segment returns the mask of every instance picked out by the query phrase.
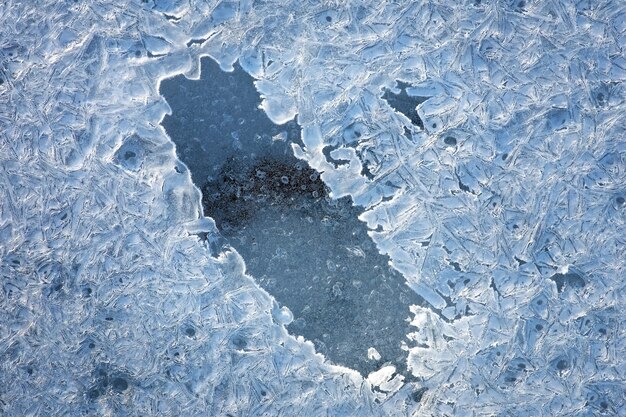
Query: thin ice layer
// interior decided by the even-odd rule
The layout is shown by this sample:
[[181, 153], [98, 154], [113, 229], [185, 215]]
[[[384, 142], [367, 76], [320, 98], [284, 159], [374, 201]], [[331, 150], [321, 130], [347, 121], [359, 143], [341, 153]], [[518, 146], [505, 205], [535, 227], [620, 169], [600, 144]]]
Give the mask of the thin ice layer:
[[[422, 342], [410, 365], [430, 388], [416, 392], [424, 413], [439, 415], [624, 415], [624, 201], [624, 95], [626, 27], [622, 2], [563, 1], [404, 3], [361, 2], [352, 8], [295, 2], [184, 2], [150, 1], [115, 7], [94, 2], [40, 5], [9, 1], [0, 5], [2, 36], [0, 95], [1, 179], [0, 228], [3, 280], [0, 397], [6, 414], [61, 414], [80, 405], [119, 414], [149, 414], [252, 413], [286, 414], [359, 414], [370, 407], [368, 390], [342, 389], [352, 385], [298, 348], [271, 361], [274, 327], [265, 307], [253, 307], [235, 285], [226, 310], [197, 300], [221, 300], [237, 274], [198, 269], [208, 258], [193, 237], [184, 237], [183, 222], [198, 218], [198, 197], [163, 134], [155, 128], [167, 108], [156, 93], [156, 79], [178, 72], [198, 75], [198, 53], [209, 53], [227, 69], [240, 57], [248, 70], [267, 82], [268, 106], [292, 115], [294, 102], [306, 147], [297, 152], [319, 171], [336, 196], [350, 195], [369, 210], [364, 216], [377, 243], [420, 295], [432, 300], [432, 307], [415, 310], [416, 339]], [[213, 317], [200, 322], [219, 335], [212, 343], [164, 354], [170, 343], [182, 344], [171, 336], [187, 310]], [[392, 89], [398, 79], [411, 85], [413, 96], [432, 97], [417, 108], [423, 132], [381, 99], [381, 87]], [[91, 332], [105, 344], [95, 358], [78, 355]], [[127, 137], [142, 140], [146, 157], [118, 152]], [[75, 298], [79, 287], [93, 280], [99, 306]], [[335, 168], [323, 156], [326, 145], [343, 151], [340, 157], [355, 162]], [[406, 403], [396, 395], [382, 406], [392, 414], [406, 414]], [[245, 334], [268, 339], [249, 345], [232, 334], [245, 329]], [[281, 368], [273, 391], [260, 376]], [[91, 403], [87, 394], [105, 382], [108, 388]], [[250, 298], [262, 299], [260, 291], [249, 283]], [[155, 391], [170, 393], [165, 401]]]

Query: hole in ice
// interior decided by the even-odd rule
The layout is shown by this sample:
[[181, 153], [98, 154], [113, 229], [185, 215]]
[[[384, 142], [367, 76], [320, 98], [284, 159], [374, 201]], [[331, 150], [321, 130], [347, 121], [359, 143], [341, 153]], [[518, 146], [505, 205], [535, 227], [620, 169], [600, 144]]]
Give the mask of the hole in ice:
[[564, 289], [569, 288], [575, 289], [585, 287], [586, 283], [584, 279], [577, 273], [573, 272], [568, 272], [564, 274], [558, 272], [549, 278], [554, 281], [557, 287], [557, 291], [560, 293], [564, 291]]
[[[407, 94], [407, 88], [411, 86], [407, 83], [397, 80], [397, 88], [401, 91], [397, 94], [390, 90], [385, 90], [382, 98], [385, 99], [392, 108], [408, 117], [412, 124], [423, 130], [424, 126], [423, 122], [417, 112], [416, 107], [420, 104], [426, 101], [429, 97], [414, 96]], [[436, 129], [436, 124], [432, 126]]]
[[[174, 112], [161, 122], [176, 145], [178, 156], [188, 166], [193, 180], [202, 190], [204, 214], [214, 219], [223, 238], [241, 254], [246, 263], [247, 272], [282, 305], [290, 309], [294, 316], [287, 327], [292, 334], [300, 335], [313, 342], [317, 350], [334, 363], [350, 367], [365, 376], [388, 362], [408, 378], [406, 363], [407, 352], [402, 349], [402, 342], [410, 342], [405, 336], [414, 330], [408, 322], [410, 304], [424, 304], [423, 300], [406, 285], [402, 275], [390, 267], [388, 257], [381, 255], [368, 235], [366, 225], [357, 219], [361, 211], [347, 198], [332, 200], [318, 173], [293, 155], [290, 143], [301, 143], [299, 126], [293, 121], [280, 126], [273, 124], [259, 107], [260, 100], [251, 77], [236, 64], [234, 72], [224, 73], [212, 59], [203, 58], [201, 80], [191, 81], [181, 75], [161, 81], [161, 92]], [[246, 349], [247, 341], [241, 334], [235, 334], [229, 341], [234, 349]], [[380, 359], [368, 359], [368, 350], [372, 346], [380, 353]], [[361, 134], [355, 125], [355, 137]]]

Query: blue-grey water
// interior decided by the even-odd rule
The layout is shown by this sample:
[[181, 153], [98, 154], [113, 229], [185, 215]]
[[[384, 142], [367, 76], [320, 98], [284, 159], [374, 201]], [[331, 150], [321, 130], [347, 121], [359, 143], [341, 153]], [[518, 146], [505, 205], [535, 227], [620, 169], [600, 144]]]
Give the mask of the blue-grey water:
[[[409, 305], [424, 301], [406, 286], [403, 276], [389, 266], [389, 258], [379, 253], [367, 233], [366, 225], [357, 219], [361, 209], [353, 206], [349, 198], [332, 200], [318, 173], [293, 155], [290, 143], [300, 143], [300, 128], [294, 120], [280, 126], [271, 122], [259, 107], [260, 99], [250, 76], [237, 65], [232, 73], [223, 72], [212, 59], [203, 58], [201, 80], [190, 80], [181, 75], [161, 82], [161, 93], [171, 106], [173, 114], [164, 118], [163, 125], [176, 145], [179, 158], [189, 167], [194, 183], [202, 189], [205, 215], [213, 218], [225, 240], [241, 254], [245, 261], [248, 273], [282, 305], [287, 306], [294, 313], [294, 321], [287, 327], [292, 334], [301, 335], [315, 344], [315, 348], [334, 363], [350, 367], [365, 375], [385, 364], [392, 364], [406, 377], [406, 351], [401, 348], [402, 342], [411, 343], [405, 336], [411, 331]], [[367, 359], [367, 350], [373, 346], [380, 354], [380, 360]]]

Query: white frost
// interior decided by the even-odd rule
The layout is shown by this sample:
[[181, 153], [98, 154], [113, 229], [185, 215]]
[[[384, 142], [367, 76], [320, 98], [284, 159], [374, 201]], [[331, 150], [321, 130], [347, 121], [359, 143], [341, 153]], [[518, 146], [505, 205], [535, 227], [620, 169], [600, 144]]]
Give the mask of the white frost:
[[[157, 415], [413, 415], [511, 415], [560, 416], [600, 414], [625, 416], [626, 345], [624, 341], [626, 200], [625, 10], [621, 1], [529, 1], [359, 2], [209, 1], [140, 0], [127, 2], [4, 1], [0, 6], [0, 272], [0, 414], [11, 415]], [[322, 361], [310, 344], [290, 337], [272, 317], [273, 299], [242, 273], [242, 261], [232, 252], [213, 259], [196, 235], [214, 227], [201, 219], [200, 195], [158, 123], [169, 108], [158, 94], [158, 80], [177, 73], [198, 77], [200, 55], [211, 55], [227, 70], [238, 60], [256, 79], [266, 113], [278, 124], [298, 116], [304, 145], [296, 154], [321, 171], [334, 196], [349, 194], [362, 207], [373, 239], [425, 302], [416, 309], [408, 366], [436, 400], [415, 404], [385, 368], [369, 377], [380, 389], [398, 392], [379, 407], [357, 377]], [[392, 88], [398, 79], [410, 84], [409, 94], [431, 97], [416, 108], [425, 126], [423, 131], [383, 100], [381, 87]], [[334, 168], [322, 154], [326, 145], [351, 162]], [[289, 322], [289, 314], [280, 312], [278, 322]], [[115, 383], [103, 384], [103, 373]]]

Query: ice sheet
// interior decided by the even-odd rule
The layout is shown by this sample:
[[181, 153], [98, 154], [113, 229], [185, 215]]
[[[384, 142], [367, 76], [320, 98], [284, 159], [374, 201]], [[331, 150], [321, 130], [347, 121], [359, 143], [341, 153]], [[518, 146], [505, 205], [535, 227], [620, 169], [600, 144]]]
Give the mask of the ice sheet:
[[[626, 415], [624, 319], [625, 146], [624, 97], [626, 26], [624, 3], [616, 1], [361, 2], [357, 3], [138, 0], [126, 3], [53, 1], [41, 3], [7, 0], [0, 5], [0, 243], [2, 286], [0, 309], [0, 408], [5, 415], [111, 414], [120, 415], [410, 415], [417, 403], [423, 415]], [[248, 69], [266, 85], [266, 110], [278, 120], [296, 113], [306, 147], [297, 150], [339, 197], [348, 194], [368, 211], [362, 216], [372, 230], [371, 236], [418, 293], [421, 288], [436, 306], [415, 308], [416, 341], [409, 365], [428, 389], [380, 397], [352, 373], [325, 365], [308, 344], [289, 337], [272, 319], [272, 299], [241, 273], [243, 266], [234, 252], [214, 261], [191, 230], [198, 227], [200, 195], [158, 123], [169, 108], [158, 94], [158, 79], [181, 72], [198, 77], [200, 54], [210, 54], [226, 69], [243, 56]], [[417, 108], [424, 131], [382, 98], [384, 91], [396, 89], [396, 79], [408, 83], [407, 94], [431, 97]], [[351, 148], [349, 169], [327, 163], [323, 147]]]

